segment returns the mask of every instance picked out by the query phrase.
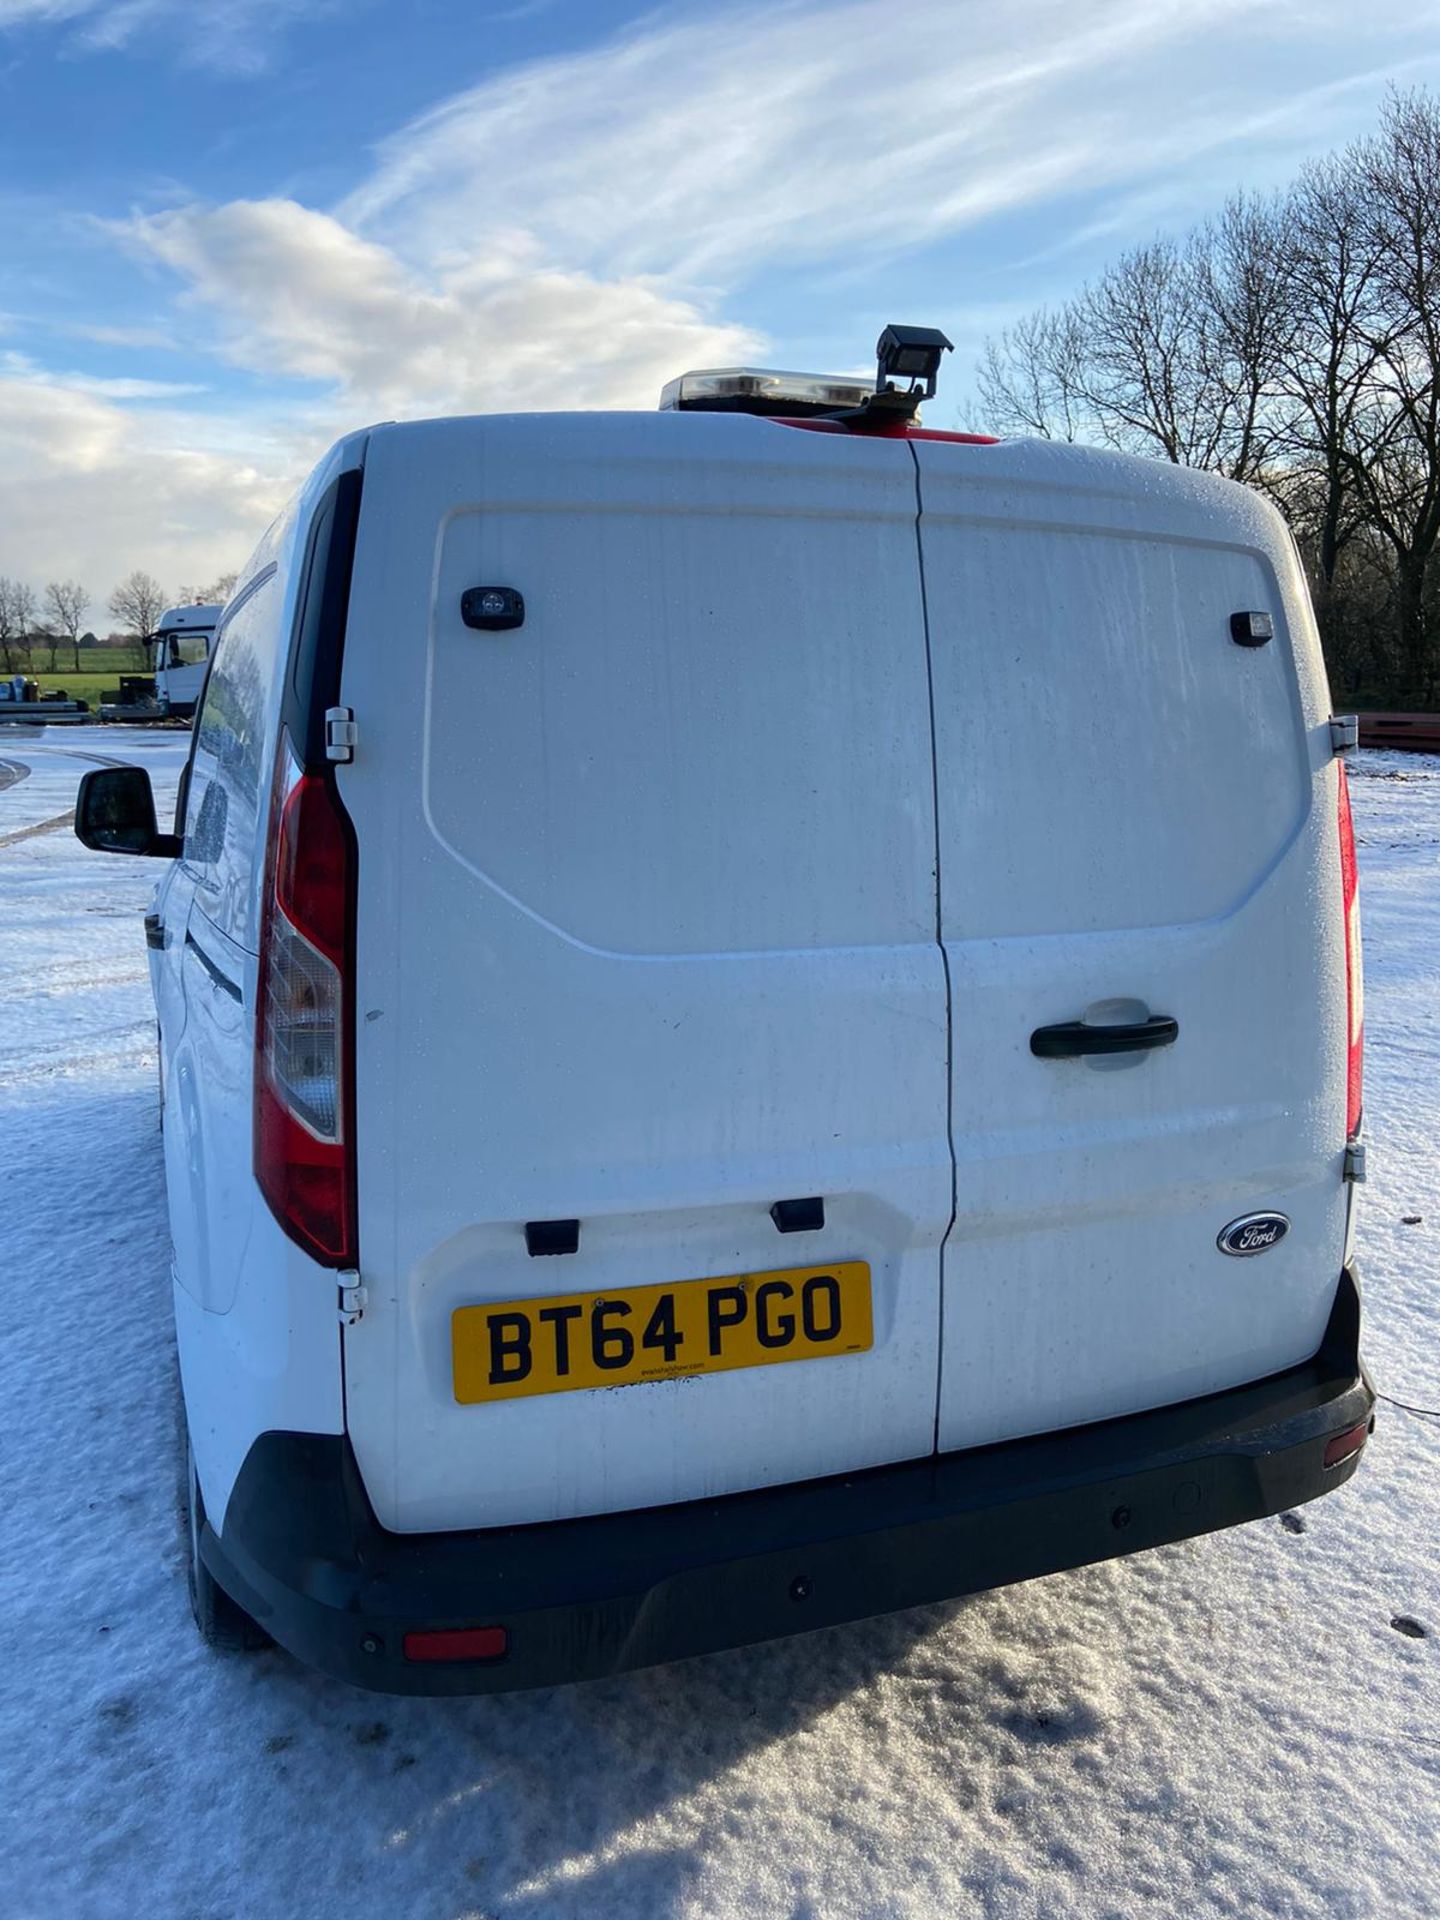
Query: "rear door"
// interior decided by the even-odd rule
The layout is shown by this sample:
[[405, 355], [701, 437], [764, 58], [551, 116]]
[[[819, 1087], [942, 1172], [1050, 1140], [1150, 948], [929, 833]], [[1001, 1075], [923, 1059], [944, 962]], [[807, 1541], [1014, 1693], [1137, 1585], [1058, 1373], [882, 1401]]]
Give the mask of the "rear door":
[[[953, 1000], [957, 1220], [946, 1250], [939, 1446], [953, 1448], [1110, 1417], [1264, 1376], [1316, 1351], [1333, 1297], [1344, 1238], [1344, 984], [1328, 709], [1313, 626], [1279, 517], [1238, 488], [1077, 450], [918, 443], [935, 699], [944, 940]], [[1035, 1030], [1064, 1023], [1135, 1024], [1163, 1015], [1179, 1022], [1173, 1046], [1109, 1057], [1041, 1058], [1031, 1050]], [[1259, 1259], [1225, 1258], [1216, 1237], [1236, 1217], [1261, 1209], [1287, 1215], [1291, 1231]], [[1261, 648], [1234, 644], [1230, 615], [1268, 610], [1277, 637]]]
[[[360, 740], [339, 785], [358, 832], [357, 1121], [361, 1263], [370, 1306], [345, 1339], [348, 1419], [367, 1488], [384, 1525], [402, 1530], [535, 1521], [715, 1495], [918, 1456], [933, 1447], [939, 1335], [939, 1247], [950, 1216], [945, 987], [935, 922], [934, 823], [926, 667], [910, 452], [736, 417], [602, 415], [430, 423], [375, 432], [368, 453], [342, 685]], [[745, 1365], [641, 1384], [471, 1399], [478, 1377], [453, 1373], [453, 1316], [559, 1297], [553, 1315], [615, 1299], [648, 1316], [647, 1288], [787, 1270], [823, 1276], [868, 1265], [874, 1344], [792, 1363]], [[501, 631], [466, 626], [461, 596], [487, 586], [523, 595], [524, 625]], [[579, 1251], [550, 1258], [527, 1253], [526, 1224], [579, 1220]], [[820, 1197], [822, 1230], [778, 1232], [774, 1204]], [[757, 1324], [758, 1283], [745, 1282], [747, 1337]]]

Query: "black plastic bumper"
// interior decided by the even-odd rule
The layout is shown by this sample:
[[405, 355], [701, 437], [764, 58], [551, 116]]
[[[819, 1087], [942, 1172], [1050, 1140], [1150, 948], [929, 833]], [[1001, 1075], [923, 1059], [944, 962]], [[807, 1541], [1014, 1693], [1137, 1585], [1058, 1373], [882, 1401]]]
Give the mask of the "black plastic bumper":
[[[1312, 1361], [1270, 1379], [1172, 1407], [1071, 1430], [825, 1480], [617, 1515], [466, 1533], [393, 1535], [376, 1524], [347, 1437], [274, 1432], [260, 1436], [244, 1463], [218, 1538], [207, 1526], [201, 1550], [217, 1580], [298, 1659], [368, 1689], [427, 1695], [498, 1691], [585, 1679], [972, 1593], [1185, 1538], [1294, 1507], [1345, 1482], [1360, 1456], [1325, 1467], [1326, 1442], [1369, 1421], [1375, 1397], [1359, 1361], [1359, 1294], [1350, 1273], [1343, 1274], [1323, 1347]], [[509, 1650], [499, 1661], [446, 1664], [406, 1660], [403, 1636], [418, 1629], [503, 1625]]]

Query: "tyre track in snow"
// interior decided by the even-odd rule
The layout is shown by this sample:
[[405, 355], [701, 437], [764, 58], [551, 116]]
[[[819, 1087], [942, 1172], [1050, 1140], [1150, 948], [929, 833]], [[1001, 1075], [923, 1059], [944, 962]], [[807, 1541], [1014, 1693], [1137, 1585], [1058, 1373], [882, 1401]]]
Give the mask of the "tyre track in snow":
[[[46, 1085], [93, 1073], [107, 1084], [115, 1073], [154, 1054], [154, 1023], [148, 1015], [147, 964], [138, 924], [145, 907], [129, 883], [149, 877], [98, 861], [95, 872], [109, 880], [105, 894], [97, 902], [87, 877], [88, 857], [77, 848], [49, 851], [38, 845], [3, 869], [20, 902], [26, 902], [32, 938], [24, 943], [24, 961], [0, 977], [0, 1004], [10, 1025], [12, 1044], [0, 1054], [0, 1094], [24, 1100]], [[87, 763], [103, 767], [128, 767], [137, 763], [65, 741], [37, 743], [0, 758], [0, 793], [34, 773], [41, 784], [28, 792], [42, 804], [69, 798]], [[53, 835], [74, 824], [72, 808], [0, 835], [0, 852]], [[53, 938], [65, 951], [65, 932], [81, 918], [96, 930], [76, 955], [58, 959], [46, 946]], [[117, 947], [101, 928], [111, 919], [129, 922]], [[29, 901], [27, 883], [32, 871], [40, 894]], [[151, 770], [165, 783], [170, 770], [162, 765]], [[15, 1018], [10, 1009], [27, 1009], [29, 1017]], [[169, 801], [163, 783], [156, 799]]]
[[103, 965], [93, 965], [87, 968], [72, 968], [59, 964], [29, 968], [21, 975], [0, 979], [0, 1004], [63, 993], [89, 994], [102, 989], [123, 988], [145, 982], [148, 974], [143, 946], [140, 941], [141, 915], [128, 909], [121, 917], [134, 924], [136, 935], [136, 952]]
[[[153, 1020], [145, 1018], [118, 1025], [110, 1023], [102, 1027], [6, 1060], [0, 1067], [0, 1089], [12, 1089], [26, 1084], [52, 1080], [65, 1075], [84, 1076], [105, 1068], [127, 1068], [136, 1062], [153, 1062], [155, 1051]], [[136, 1037], [142, 1037], [144, 1044], [137, 1048]]]
[[0, 850], [16, 845], [33, 838], [51, 833], [73, 825], [76, 817], [74, 808], [67, 812], [43, 822], [0, 835]]
[[[0, 850], [72, 826], [76, 817], [74, 808], [41, 822], [0, 835]], [[0, 792], [30, 776], [32, 769], [27, 763], [0, 758]], [[66, 746], [60, 750], [66, 757], [90, 761], [101, 767], [125, 767], [131, 763]]]

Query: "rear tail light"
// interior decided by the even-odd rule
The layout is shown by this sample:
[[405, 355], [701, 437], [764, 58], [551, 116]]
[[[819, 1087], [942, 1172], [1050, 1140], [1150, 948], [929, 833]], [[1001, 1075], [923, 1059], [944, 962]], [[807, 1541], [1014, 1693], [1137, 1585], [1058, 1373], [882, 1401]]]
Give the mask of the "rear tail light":
[[254, 1153], [256, 1178], [273, 1213], [288, 1235], [321, 1263], [339, 1268], [355, 1264], [356, 1241], [348, 967], [355, 862], [353, 832], [330, 779], [304, 772], [282, 731], [272, 791], [261, 929], [254, 1091]]
[[1346, 1136], [1351, 1139], [1361, 1131], [1363, 1083], [1364, 1007], [1357, 864], [1347, 774], [1343, 761], [1339, 762], [1339, 834], [1346, 955], [1347, 1000], [1347, 1077]]
[[505, 1656], [508, 1644], [507, 1630], [501, 1625], [467, 1629], [412, 1631], [403, 1635], [403, 1656], [410, 1661], [447, 1661], [494, 1660]]
[[1366, 1443], [1373, 1426], [1373, 1418], [1333, 1437], [1327, 1442], [1323, 1457], [1323, 1466], [1329, 1469], [1357, 1455]]

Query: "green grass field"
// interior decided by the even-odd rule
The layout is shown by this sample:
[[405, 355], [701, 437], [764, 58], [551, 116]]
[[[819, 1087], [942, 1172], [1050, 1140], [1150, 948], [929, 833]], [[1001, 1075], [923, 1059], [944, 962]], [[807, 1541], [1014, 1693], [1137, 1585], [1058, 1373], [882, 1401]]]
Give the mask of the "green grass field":
[[102, 650], [86, 649], [81, 652], [82, 670], [78, 674], [69, 670], [63, 663], [68, 656], [63, 652], [60, 657], [62, 664], [52, 673], [41, 664], [43, 656], [37, 657], [27, 669], [28, 676], [36, 680], [42, 693], [62, 689], [68, 698], [85, 700], [93, 707], [99, 704], [102, 695], [115, 693], [121, 675], [149, 673], [150, 669], [143, 648], [107, 648]]
[[[118, 689], [119, 670], [109, 673], [58, 673], [54, 675], [43, 673], [35, 675], [42, 693], [63, 689], [67, 698], [85, 700], [93, 707], [99, 704], [102, 696], [113, 695]], [[125, 673], [141, 670], [126, 668]]]

